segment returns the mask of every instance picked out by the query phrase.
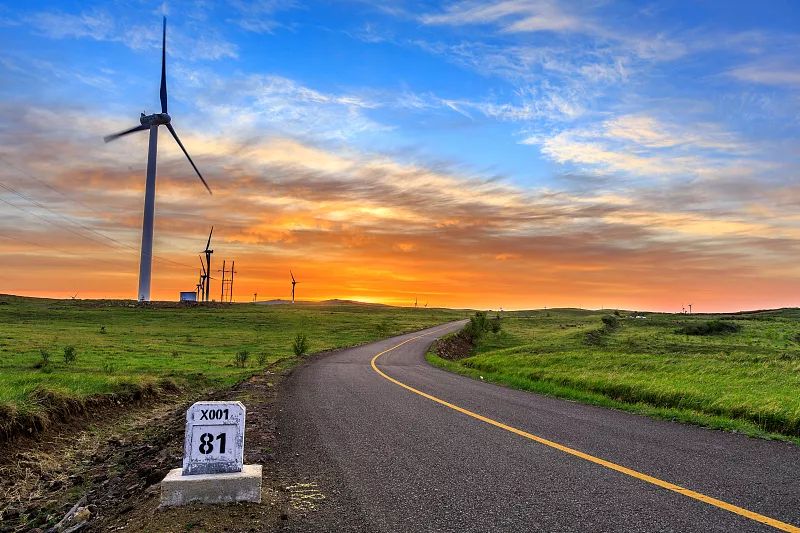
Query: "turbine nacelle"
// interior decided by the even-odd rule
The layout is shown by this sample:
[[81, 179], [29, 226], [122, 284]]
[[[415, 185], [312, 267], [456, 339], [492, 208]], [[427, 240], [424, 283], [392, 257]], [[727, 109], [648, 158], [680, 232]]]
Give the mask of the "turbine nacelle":
[[168, 113], [159, 113], [148, 115], [147, 116], [143, 112], [140, 116], [140, 123], [144, 126], [157, 126], [170, 124], [171, 118]]

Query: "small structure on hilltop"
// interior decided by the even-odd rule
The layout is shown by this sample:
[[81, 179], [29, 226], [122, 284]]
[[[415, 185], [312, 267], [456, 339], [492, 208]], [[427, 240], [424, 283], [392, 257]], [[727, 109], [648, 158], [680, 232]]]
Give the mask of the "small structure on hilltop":
[[183, 302], [197, 302], [197, 292], [195, 291], [181, 291], [180, 294], [180, 301]]

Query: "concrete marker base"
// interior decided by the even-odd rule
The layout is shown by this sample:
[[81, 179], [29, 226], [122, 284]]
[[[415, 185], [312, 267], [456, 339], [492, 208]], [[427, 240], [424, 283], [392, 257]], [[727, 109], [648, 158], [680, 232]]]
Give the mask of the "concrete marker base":
[[213, 504], [235, 502], [261, 502], [262, 465], [244, 465], [241, 472], [213, 474], [182, 475], [182, 468], [175, 468], [170, 471], [161, 483], [161, 507], [186, 505], [193, 502], [208, 504]]

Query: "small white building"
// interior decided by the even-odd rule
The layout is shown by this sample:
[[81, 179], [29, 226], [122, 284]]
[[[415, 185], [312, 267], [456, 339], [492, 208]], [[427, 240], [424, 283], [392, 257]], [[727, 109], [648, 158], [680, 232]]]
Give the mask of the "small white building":
[[180, 294], [180, 301], [183, 302], [196, 302], [197, 300], [197, 295], [195, 291], [181, 291]]

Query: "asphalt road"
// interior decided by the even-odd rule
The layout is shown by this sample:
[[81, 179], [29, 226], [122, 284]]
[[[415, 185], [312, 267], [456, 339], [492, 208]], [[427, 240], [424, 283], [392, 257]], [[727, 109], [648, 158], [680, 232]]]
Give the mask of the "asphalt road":
[[[800, 525], [800, 448], [792, 444], [760, 440], [507, 389], [445, 372], [427, 365], [423, 355], [434, 338], [461, 326], [453, 324], [323, 356], [298, 369], [287, 381], [279, 427], [299, 471], [321, 496], [286, 527], [297, 530], [362, 531], [593, 531], [778, 531], [753, 519], [696, 499], [709, 497], [784, 523], [789, 529]], [[405, 341], [409, 341], [379, 356], [374, 365], [387, 376], [452, 405], [569, 448], [695, 492], [693, 498], [542, 443], [458, 411], [390, 381], [370, 366], [374, 356]]]

